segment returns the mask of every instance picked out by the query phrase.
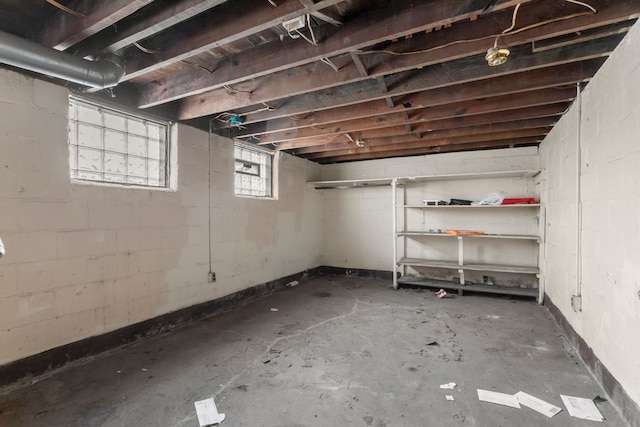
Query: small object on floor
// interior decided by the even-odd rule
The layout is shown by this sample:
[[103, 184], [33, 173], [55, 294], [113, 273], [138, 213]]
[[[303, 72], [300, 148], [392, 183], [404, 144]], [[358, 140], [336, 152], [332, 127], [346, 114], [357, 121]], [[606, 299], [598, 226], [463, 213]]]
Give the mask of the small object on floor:
[[454, 401], [454, 397], [451, 395], [446, 395], [445, 397], [447, 401]]
[[440, 385], [440, 389], [453, 389], [455, 388], [457, 384], [455, 382], [451, 382], [449, 383]]
[[608, 400], [598, 395], [592, 400], [597, 404], [598, 403], [602, 403], [607, 401]]
[[593, 421], [603, 422], [604, 418], [601, 414], [593, 401], [589, 399], [571, 396], [561, 395], [561, 398], [571, 416], [576, 418]]
[[445, 290], [443, 289], [438, 290], [440, 291], [435, 292], [435, 296], [439, 299], [445, 298], [447, 294]]
[[289, 287], [293, 287], [298, 285], [299, 283], [299, 281], [295, 280], [290, 282], [285, 286]]
[[196, 401], [195, 406], [200, 427], [204, 427], [219, 424], [225, 419], [225, 414], [219, 414], [216, 405], [213, 398], [209, 398], [201, 401]]
[[439, 343], [437, 341], [433, 341], [429, 343], [428, 342], [427, 346], [439, 346]]
[[142, 368], [141, 371], [145, 372], [149, 371], [145, 368]]
[[517, 398], [513, 395], [497, 392], [490, 391], [481, 389], [477, 389], [478, 397], [480, 401], [483, 401], [497, 404], [519, 409], [521, 408]]
[[562, 410], [562, 409], [545, 401], [544, 401], [521, 391], [517, 393], [516, 392], [515, 396], [520, 404], [527, 407], [548, 417], [551, 418]]
[[274, 312], [278, 312], [279, 310], [276, 308], [271, 308], [270, 311]]

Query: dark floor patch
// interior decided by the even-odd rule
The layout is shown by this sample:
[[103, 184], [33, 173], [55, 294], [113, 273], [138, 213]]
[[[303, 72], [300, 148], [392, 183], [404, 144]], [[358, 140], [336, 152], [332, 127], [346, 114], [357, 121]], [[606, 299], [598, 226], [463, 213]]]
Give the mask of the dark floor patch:
[[314, 292], [313, 295], [320, 298], [330, 297], [331, 295], [330, 293], [326, 292]]
[[363, 419], [368, 426], [372, 425], [374, 418], [371, 416], [364, 416]]

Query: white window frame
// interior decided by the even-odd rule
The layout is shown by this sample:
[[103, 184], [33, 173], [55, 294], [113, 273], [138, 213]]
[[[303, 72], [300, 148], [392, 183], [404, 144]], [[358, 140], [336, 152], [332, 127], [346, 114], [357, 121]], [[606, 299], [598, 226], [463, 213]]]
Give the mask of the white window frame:
[[[238, 197], [244, 197], [260, 199], [273, 200], [277, 199], [278, 165], [278, 156], [276, 152], [262, 147], [235, 140], [234, 143], [234, 194]], [[237, 157], [237, 149], [243, 150], [244, 153], [253, 153], [257, 155], [250, 159]], [[269, 187], [266, 191], [261, 189], [252, 189], [247, 187], [247, 185], [261, 185], [263, 184]], [[238, 170], [241, 163], [246, 166], [245, 170]], [[239, 180], [245, 181], [245, 187], [239, 186]], [[263, 162], [261, 158], [271, 160], [268, 162]]]
[[[69, 95], [69, 164], [70, 176], [73, 183], [95, 185], [119, 186], [160, 190], [175, 189], [175, 179], [173, 171], [175, 152], [172, 142], [175, 137], [175, 127], [171, 122], [76, 96]], [[90, 170], [81, 168], [79, 156], [81, 148], [87, 152], [99, 153], [101, 166]], [[82, 120], [72, 109], [75, 105], [95, 109], [100, 116], [100, 124]], [[93, 129], [94, 134], [93, 146], [82, 144], [80, 126]], [[124, 171], [107, 170], [108, 156], [124, 159]], [[124, 128], [111, 127], [105, 122], [107, 117], [115, 117], [124, 118]], [[130, 123], [137, 123], [145, 127], [144, 135], [131, 133]], [[106, 135], [117, 135], [123, 138], [117, 142], [123, 146], [118, 149], [111, 148], [116, 144]], [[133, 161], [137, 162], [142, 173], [135, 175], [129, 171]], [[133, 152], [132, 138], [139, 142], [138, 152]], [[151, 150], [157, 147], [156, 153], [151, 154]], [[157, 174], [150, 177], [150, 171]], [[108, 142], [112, 147], [107, 147]]]

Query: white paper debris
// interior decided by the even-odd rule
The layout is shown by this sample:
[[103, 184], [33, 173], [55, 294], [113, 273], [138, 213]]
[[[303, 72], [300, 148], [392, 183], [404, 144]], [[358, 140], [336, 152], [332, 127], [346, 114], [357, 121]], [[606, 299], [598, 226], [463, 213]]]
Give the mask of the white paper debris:
[[477, 389], [478, 396], [479, 400], [491, 403], [493, 403], [519, 409], [521, 408], [517, 398], [513, 395], [512, 395], [480, 389]]
[[445, 397], [447, 401], [454, 401], [454, 397], [451, 395], [446, 395]]
[[454, 389], [456, 387], [456, 383], [452, 382], [449, 383], [440, 385], [440, 389]]
[[273, 312], [277, 312], [280, 311], [276, 308], [271, 308], [270, 310]]
[[299, 283], [299, 281], [295, 280], [290, 282], [285, 286], [292, 287], [297, 286]]
[[213, 425], [221, 423], [225, 418], [225, 414], [219, 414], [213, 398], [210, 398], [205, 400], [195, 402], [195, 406], [200, 427], [204, 427]]
[[562, 409], [538, 398], [521, 391], [517, 393], [516, 392], [515, 396], [520, 404], [536, 411], [550, 418], [559, 413]]
[[561, 398], [571, 416], [582, 419], [593, 421], [603, 422], [604, 418], [601, 414], [593, 401], [589, 399], [571, 396], [561, 395]]

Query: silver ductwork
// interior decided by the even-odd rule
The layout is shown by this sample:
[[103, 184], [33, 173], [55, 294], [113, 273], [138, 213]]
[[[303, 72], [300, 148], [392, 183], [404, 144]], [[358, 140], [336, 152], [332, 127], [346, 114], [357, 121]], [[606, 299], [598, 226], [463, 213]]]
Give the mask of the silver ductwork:
[[124, 75], [124, 62], [122, 58], [116, 55], [111, 55], [97, 61], [86, 60], [61, 51], [56, 50], [8, 33], [0, 31], [0, 62], [9, 65], [42, 74], [77, 83], [82, 85], [100, 89], [116, 86]]

